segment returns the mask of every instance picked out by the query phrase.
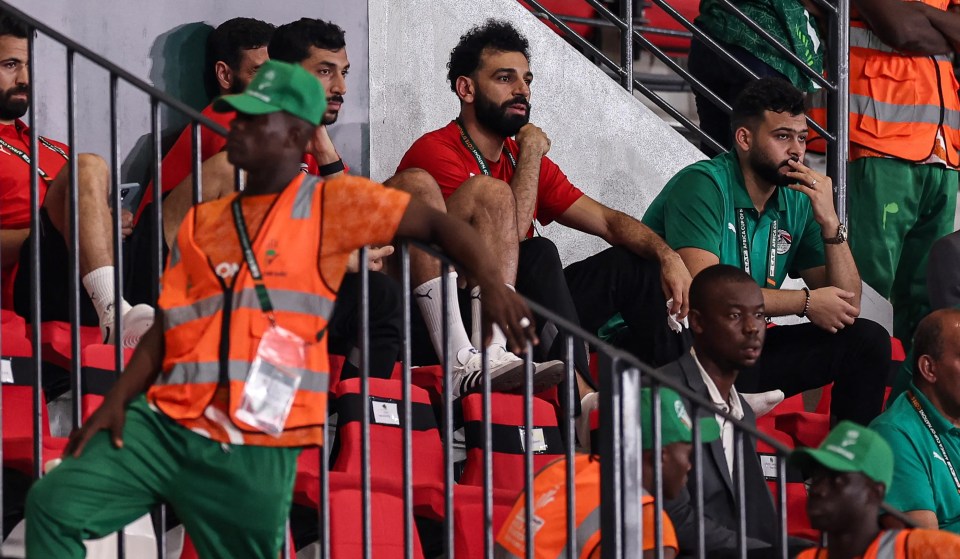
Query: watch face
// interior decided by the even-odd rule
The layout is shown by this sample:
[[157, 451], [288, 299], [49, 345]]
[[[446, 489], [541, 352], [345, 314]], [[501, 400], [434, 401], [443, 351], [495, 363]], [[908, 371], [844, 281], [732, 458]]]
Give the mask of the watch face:
[[841, 223], [838, 228], [837, 240], [840, 242], [845, 242], [847, 239], [847, 229], [845, 224]]

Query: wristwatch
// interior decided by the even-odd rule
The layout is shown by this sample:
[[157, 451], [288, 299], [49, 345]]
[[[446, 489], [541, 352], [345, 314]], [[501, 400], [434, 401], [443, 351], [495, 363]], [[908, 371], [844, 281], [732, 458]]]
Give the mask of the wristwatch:
[[847, 229], [844, 223], [840, 223], [838, 226], [837, 233], [835, 237], [825, 238], [822, 239], [824, 244], [841, 244], [847, 242]]

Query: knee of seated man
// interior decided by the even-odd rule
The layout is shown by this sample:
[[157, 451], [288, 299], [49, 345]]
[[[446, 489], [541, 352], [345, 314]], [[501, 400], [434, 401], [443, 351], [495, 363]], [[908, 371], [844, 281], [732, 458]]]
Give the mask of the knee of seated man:
[[867, 348], [871, 352], [882, 353], [887, 357], [891, 355], [890, 344], [890, 335], [884, 327], [877, 323], [871, 320], [863, 318], [857, 318], [852, 324], [842, 329], [838, 333], [851, 339], [851, 343], [856, 339], [862, 346]]
[[371, 319], [373, 319], [375, 314], [380, 318], [391, 318], [401, 316], [402, 308], [402, 299], [401, 288], [397, 282], [385, 274], [376, 272], [371, 272], [369, 276], [371, 310], [376, 312], [371, 312]]
[[547, 265], [555, 265], [562, 268], [559, 251], [554, 242], [545, 237], [534, 237], [523, 240], [520, 245], [522, 254], [522, 259], [530, 262], [539, 267]]
[[37, 514], [46, 515], [63, 506], [63, 496], [59, 491], [56, 482], [56, 478], [46, 477], [35, 482], [27, 493], [25, 505], [25, 514], [26, 518], [35, 518]]
[[478, 175], [469, 178], [461, 184], [456, 193], [461, 197], [465, 195], [478, 202], [486, 208], [512, 209], [515, 205], [515, 199], [513, 191], [509, 184], [501, 180], [483, 175]]
[[433, 176], [423, 169], [415, 168], [410, 168], [399, 172], [382, 183], [386, 186], [403, 190], [412, 194], [440, 194], [440, 188]]
[[81, 176], [94, 176], [108, 178], [109, 174], [109, 168], [105, 160], [98, 155], [90, 153], [82, 153], [77, 156], [77, 164]]

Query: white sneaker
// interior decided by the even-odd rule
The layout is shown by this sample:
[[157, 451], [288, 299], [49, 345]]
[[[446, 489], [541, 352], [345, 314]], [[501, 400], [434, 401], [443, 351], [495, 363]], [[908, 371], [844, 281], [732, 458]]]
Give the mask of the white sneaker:
[[581, 448], [587, 452], [591, 452], [591, 432], [590, 417], [593, 411], [597, 409], [599, 405], [599, 393], [592, 392], [585, 395], [581, 400], [581, 412], [579, 416], [575, 418], [575, 430], [577, 439]]
[[[488, 366], [492, 392], [511, 393], [518, 393], [523, 391], [525, 380], [524, 360], [512, 353], [493, 346], [488, 352]], [[482, 376], [481, 353], [475, 350], [465, 364], [453, 368], [453, 392], [456, 397], [480, 390], [482, 386]], [[534, 363], [534, 394], [562, 382], [564, 369], [562, 361], [551, 361], [541, 364]]]
[[[134, 348], [153, 324], [155, 313], [152, 306], [145, 304], [139, 304], [130, 308], [123, 316], [123, 330], [120, 340], [123, 348]], [[104, 344], [116, 344], [114, 313], [112, 309], [106, 312], [100, 327], [103, 335]]]

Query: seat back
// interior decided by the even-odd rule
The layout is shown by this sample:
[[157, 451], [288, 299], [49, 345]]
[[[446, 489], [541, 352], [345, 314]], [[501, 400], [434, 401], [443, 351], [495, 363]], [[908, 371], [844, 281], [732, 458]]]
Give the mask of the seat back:
[[[493, 484], [494, 488], [522, 490], [524, 486], [524, 407], [523, 396], [518, 395], [493, 393], [491, 397], [492, 443], [493, 459]], [[463, 409], [464, 425], [467, 454], [464, 470], [460, 480], [461, 484], [483, 486], [483, 452], [482, 448], [483, 418], [482, 395], [476, 392], [461, 399]], [[565, 449], [557, 422], [555, 407], [535, 396], [533, 400], [534, 454], [534, 471], [538, 470], [564, 453]]]
[[[371, 476], [392, 478], [402, 481], [403, 448], [403, 416], [402, 383], [396, 380], [382, 379], [369, 379]], [[435, 417], [428, 393], [424, 390], [411, 385], [412, 420], [413, 486], [443, 484], [443, 452]], [[360, 474], [362, 461], [362, 423], [363, 403], [360, 396], [360, 378], [341, 380], [337, 389], [337, 433], [339, 449], [331, 471]]]

